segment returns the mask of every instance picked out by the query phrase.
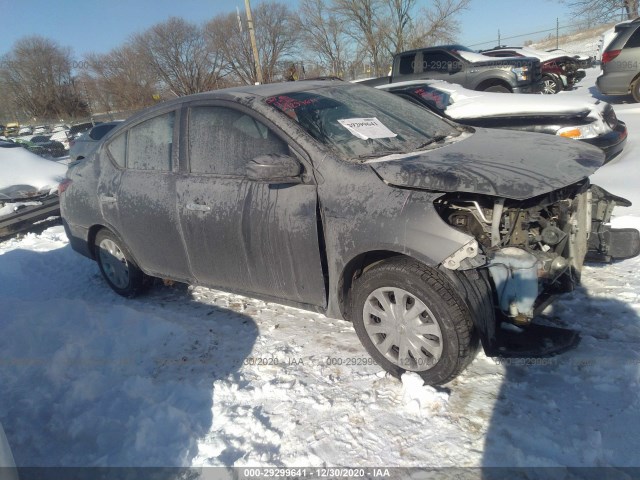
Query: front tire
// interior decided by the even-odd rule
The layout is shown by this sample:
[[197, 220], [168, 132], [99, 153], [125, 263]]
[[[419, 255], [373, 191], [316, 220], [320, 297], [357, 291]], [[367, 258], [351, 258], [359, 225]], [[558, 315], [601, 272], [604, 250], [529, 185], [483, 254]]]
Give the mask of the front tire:
[[428, 385], [444, 384], [456, 377], [474, 358], [478, 348], [478, 341], [468, 307], [451, 282], [436, 269], [425, 266], [415, 261], [403, 258], [385, 261], [374, 266], [354, 282], [351, 298], [351, 318], [358, 337], [368, 352], [379, 365], [394, 376], [399, 377], [406, 371], [417, 372]]
[[541, 93], [546, 94], [556, 94], [560, 92], [562, 88], [557, 80], [549, 76], [544, 76], [542, 80], [543, 85]]
[[139, 294], [145, 287], [147, 278], [134, 261], [126, 246], [117, 236], [107, 229], [102, 229], [97, 234], [95, 240], [95, 257], [103, 276], [111, 288], [120, 295], [130, 298]]

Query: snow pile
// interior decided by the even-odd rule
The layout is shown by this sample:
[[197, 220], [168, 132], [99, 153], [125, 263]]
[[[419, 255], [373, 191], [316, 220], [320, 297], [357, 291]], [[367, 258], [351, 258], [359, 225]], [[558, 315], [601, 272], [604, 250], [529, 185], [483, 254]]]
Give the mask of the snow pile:
[[0, 148], [0, 198], [13, 198], [38, 193], [53, 193], [61, 180], [65, 177], [67, 167], [61, 164], [40, 157], [22, 148]]

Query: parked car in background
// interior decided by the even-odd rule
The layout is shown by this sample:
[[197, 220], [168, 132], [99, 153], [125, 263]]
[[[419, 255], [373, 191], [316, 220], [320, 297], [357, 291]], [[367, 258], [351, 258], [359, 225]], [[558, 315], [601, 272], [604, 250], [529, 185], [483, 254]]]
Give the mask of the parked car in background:
[[88, 131], [96, 125], [97, 125], [103, 122], [95, 122], [95, 124], [91, 122], [85, 122], [78, 124], [72, 125], [69, 129], [68, 136], [70, 140], [75, 140]]
[[33, 133], [33, 128], [29, 126], [24, 126], [19, 129], [18, 134], [20, 136], [28, 135], [32, 135]]
[[[640, 252], [640, 235], [637, 230], [612, 230], [607, 222], [614, 206], [631, 204], [589, 183], [588, 176], [604, 163], [604, 153], [593, 146], [533, 133], [459, 126], [387, 92], [336, 80], [317, 80], [234, 88], [177, 98], [138, 113], [109, 132], [90, 156], [70, 167], [59, 189], [64, 227], [74, 250], [96, 261], [107, 283], [118, 294], [129, 297], [141, 293], [152, 276], [223, 289], [351, 320], [362, 343], [375, 361], [395, 376], [413, 370], [430, 384], [442, 384], [456, 377], [474, 357], [479, 338], [488, 356], [538, 354], [574, 343], [575, 335], [566, 336], [564, 345], [550, 344], [532, 320], [554, 295], [572, 290], [578, 281], [587, 250], [607, 259], [635, 256]], [[526, 352], [516, 346], [515, 338], [529, 340]], [[520, 328], [502, 329], [502, 324], [517, 324]]]
[[62, 143], [51, 139], [51, 135], [37, 135], [32, 137], [31, 138], [30, 143], [42, 149], [43, 154], [53, 157], [60, 157], [66, 154], [64, 144]]
[[49, 133], [49, 129], [47, 126], [41, 125], [39, 126], [35, 126], [33, 129], [33, 135], [45, 135]]
[[16, 136], [18, 133], [20, 129], [20, 124], [16, 122], [9, 122], [5, 127], [5, 135], [8, 136]]
[[70, 146], [69, 153], [71, 161], [79, 160], [84, 158], [92, 152], [97, 146], [99, 141], [110, 131], [122, 122], [120, 121], [114, 121], [99, 124], [87, 131], [76, 139], [70, 141]]
[[59, 198], [57, 194], [57, 186], [65, 175], [67, 167], [54, 161], [48, 160], [24, 149], [7, 146], [10, 148], [0, 148], [0, 237], [11, 235], [31, 226], [36, 222], [59, 215]]
[[580, 68], [580, 64], [576, 58], [563, 52], [559, 54], [542, 51], [527, 47], [513, 47], [501, 46], [496, 48], [480, 51], [484, 55], [501, 58], [504, 57], [531, 57], [538, 58], [541, 62], [543, 88], [541, 93], [548, 94], [556, 94], [563, 90], [568, 90], [573, 88], [578, 82], [584, 78], [586, 74], [584, 70]]
[[394, 56], [391, 76], [360, 82], [365, 85], [374, 86], [411, 80], [426, 79], [444, 80], [461, 85], [472, 90], [506, 93], [540, 93], [542, 86], [542, 75], [539, 59], [530, 57], [508, 58], [497, 59], [481, 54], [461, 45], [445, 45], [436, 47], [424, 48], [400, 53]]
[[636, 102], [640, 102], [640, 18], [632, 21], [619, 24], [614, 28], [614, 33], [602, 54], [601, 65], [602, 72], [596, 81], [597, 90], [606, 95], [626, 95], [630, 93]]
[[64, 147], [65, 151], [69, 150], [69, 145], [68, 130], [58, 130], [51, 135], [50, 138], [51, 141], [55, 141], [61, 143]]
[[610, 104], [596, 100], [591, 101], [565, 96], [559, 97], [519, 96], [515, 98], [489, 92], [476, 92], [442, 81], [411, 81], [377, 87], [424, 106], [443, 117], [462, 124], [476, 127], [495, 128], [545, 133], [567, 138], [577, 139], [601, 148], [605, 153], [607, 162], [619, 154], [626, 144], [628, 132], [625, 123], [619, 120]]

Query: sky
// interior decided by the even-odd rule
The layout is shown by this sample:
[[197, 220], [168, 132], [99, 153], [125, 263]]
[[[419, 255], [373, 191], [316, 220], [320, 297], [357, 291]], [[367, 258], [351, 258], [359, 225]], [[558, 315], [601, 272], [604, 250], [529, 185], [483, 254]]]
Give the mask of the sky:
[[[8, 52], [16, 41], [23, 37], [37, 34], [55, 40], [62, 45], [71, 47], [78, 61], [88, 52], [105, 53], [125, 42], [129, 37], [173, 16], [177, 16], [202, 24], [217, 14], [235, 11], [235, 7], [244, 8], [244, 0], [118, 0], [98, 1], [60, 0], [56, 2], [49, 0], [31, 0], [23, 5], [11, 0], [0, 0], [1, 23], [0, 32], [0, 55]], [[503, 39], [511, 36], [555, 28], [558, 17], [562, 26], [572, 24], [568, 9], [560, 0], [472, 0], [470, 9], [460, 16], [462, 27], [458, 41], [469, 46], [489, 42], [476, 48], [488, 48], [496, 45], [499, 29]], [[527, 40], [541, 38], [541, 35], [527, 35], [511, 40], [505, 40], [501, 43], [520, 44]], [[280, 0], [296, 9], [298, 0]], [[420, 5], [429, 6], [429, 0], [417, 0]], [[252, 0], [253, 7], [265, 0]]]

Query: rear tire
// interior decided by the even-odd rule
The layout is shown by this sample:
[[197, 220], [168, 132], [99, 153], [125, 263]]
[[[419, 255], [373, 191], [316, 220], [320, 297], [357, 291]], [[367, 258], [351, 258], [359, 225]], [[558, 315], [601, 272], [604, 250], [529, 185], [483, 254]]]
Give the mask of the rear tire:
[[140, 269], [133, 259], [126, 246], [117, 236], [107, 229], [102, 229], [97, 234], [95, 240], [95, 257], [103, 276], [111, 288], [117, 293], [122, 296], [130, 298], [135, 296], [142, 292], [148, 283], [148, 278]]
[[413, 371], [419, 374], [428, 385], [446, 384], [464, 370], [475, 357], [479, 344], [470, 312], [465, 301], [450, 281], [436, 269], [428, 267], [410, 259], [402, 258], [388, 260], [374, 266], [355, 281], [351, 294], [351, 319], [357, 334], [364, 347], [376, 362], [393, 376], [400, 377], [405, 371]]

